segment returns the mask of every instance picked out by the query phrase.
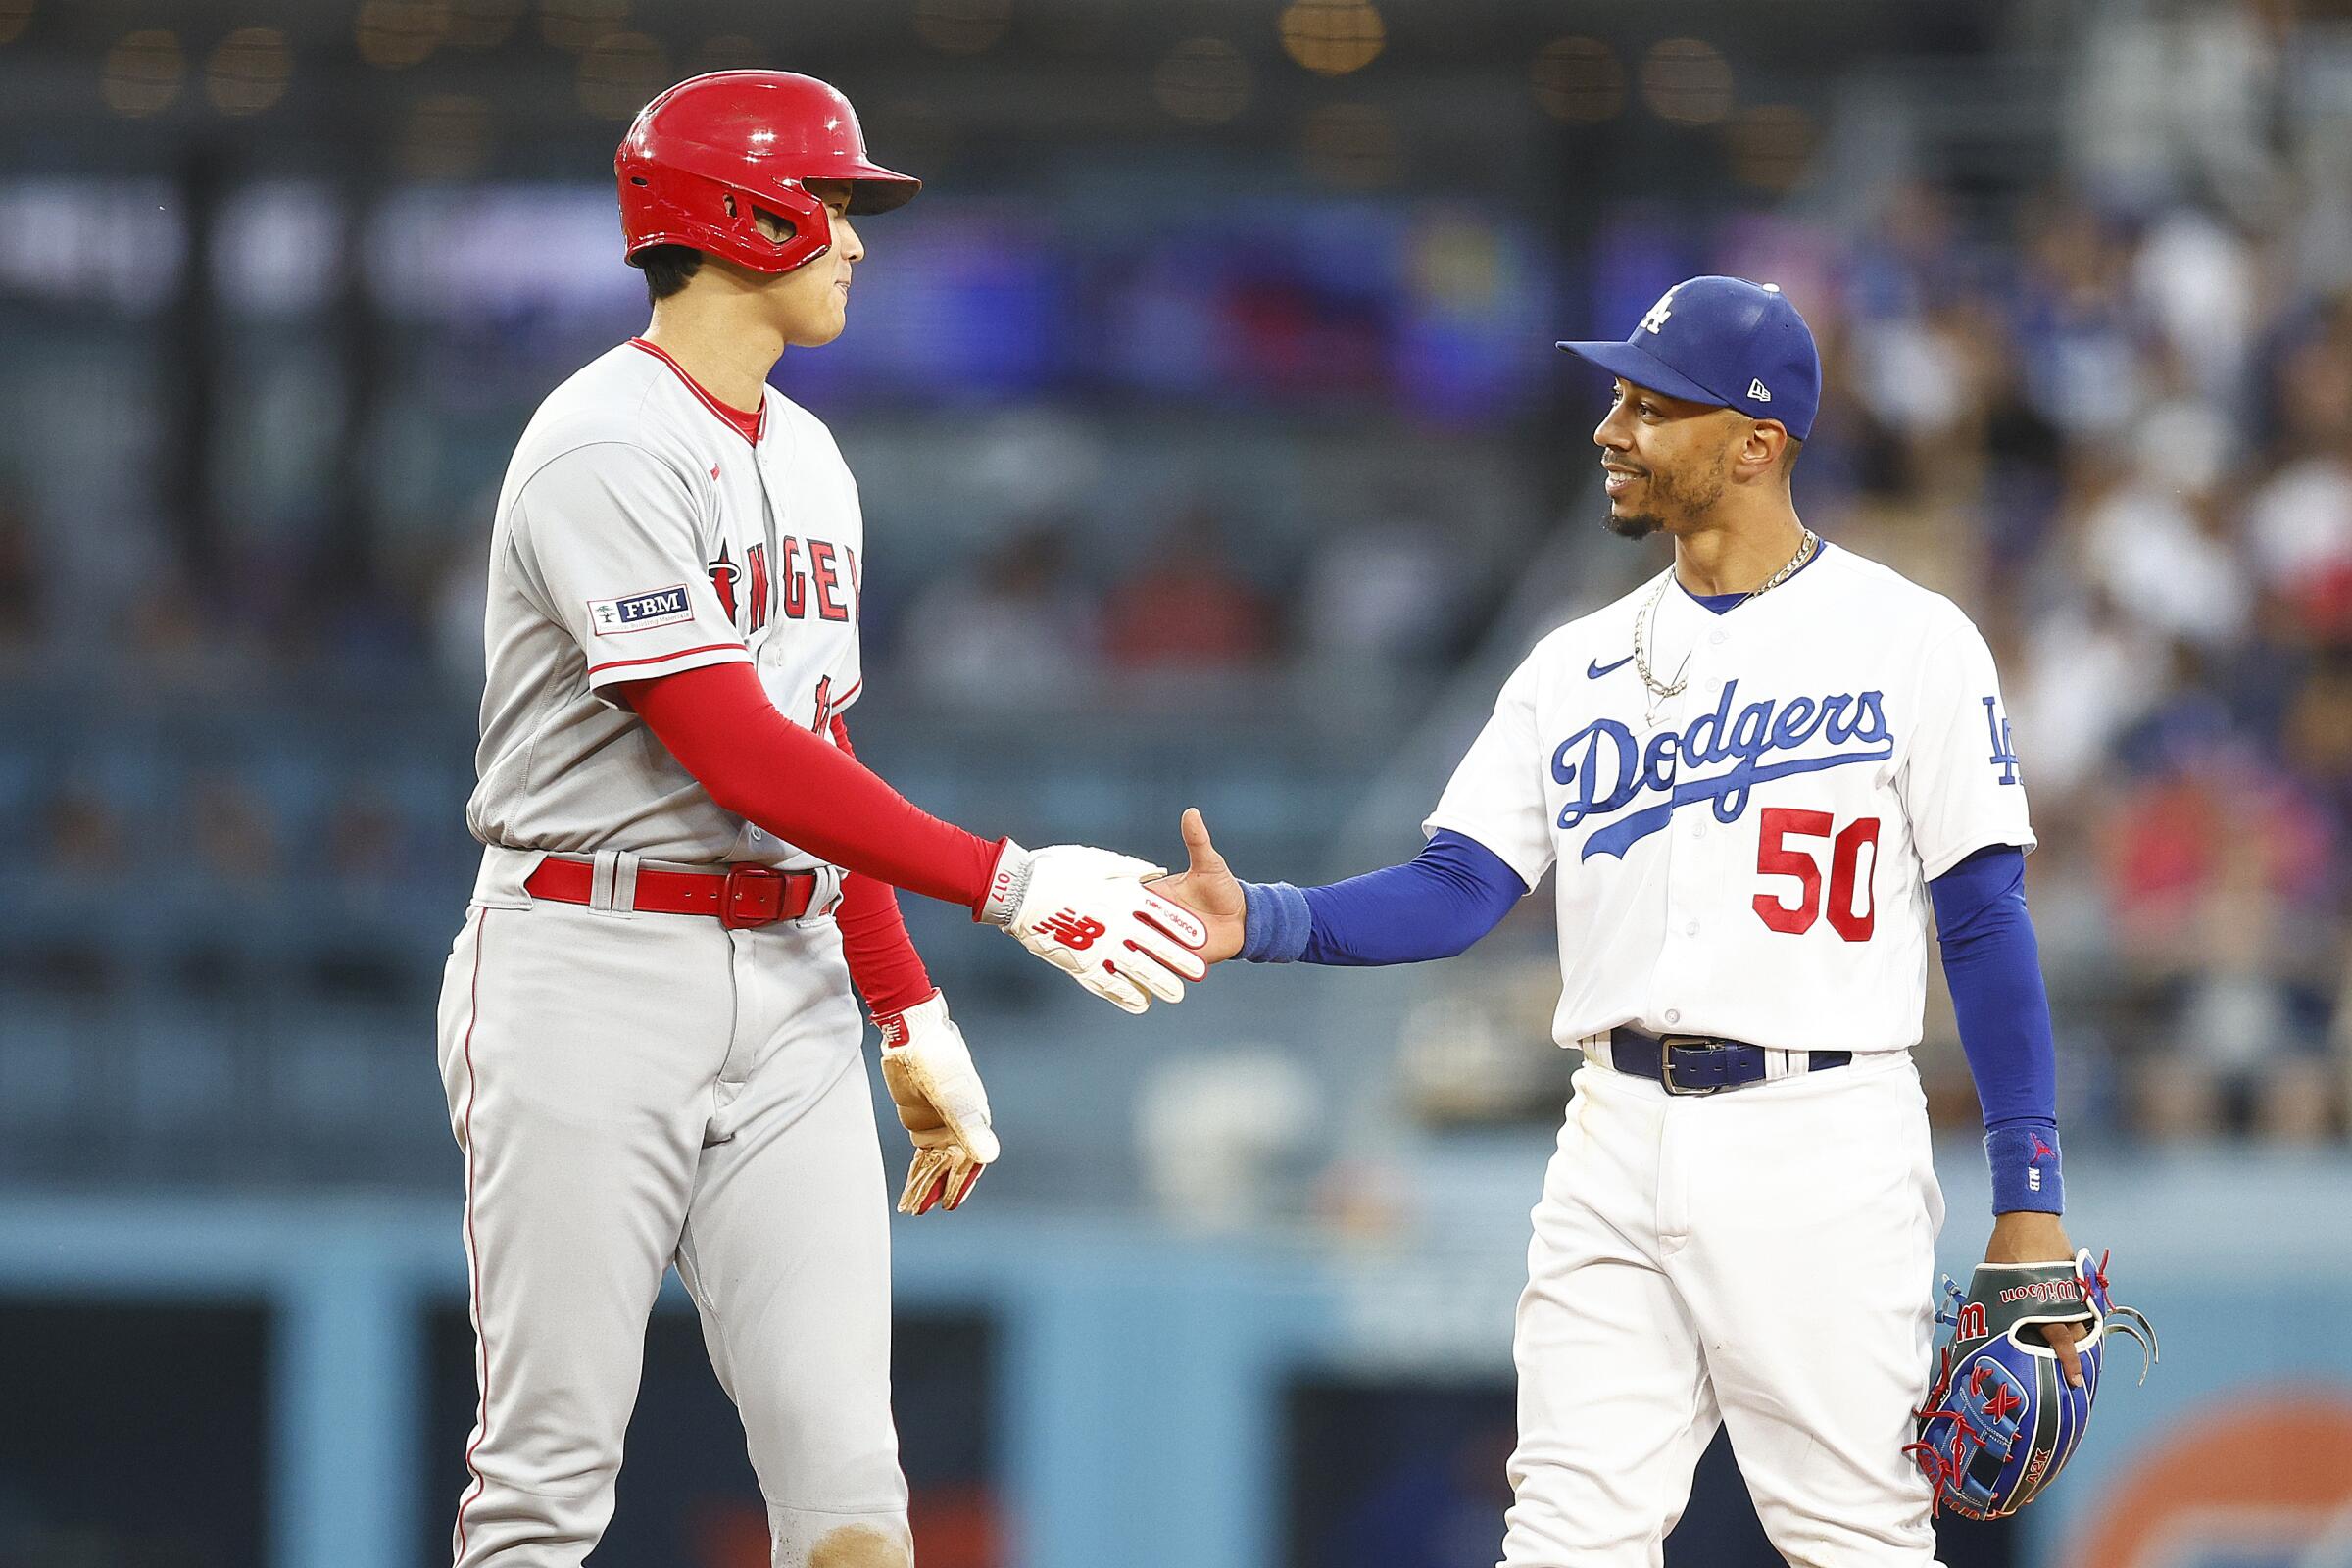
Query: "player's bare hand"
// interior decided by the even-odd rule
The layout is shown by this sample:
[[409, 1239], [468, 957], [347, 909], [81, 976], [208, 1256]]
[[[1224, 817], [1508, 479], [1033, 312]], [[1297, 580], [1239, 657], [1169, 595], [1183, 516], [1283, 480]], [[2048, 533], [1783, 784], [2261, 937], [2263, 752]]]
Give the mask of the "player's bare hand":
[[[1997, 1216], [1984, 1260], [1990, 1263], [2036, 1263], [2073, 1259], [2077, 1253], [2058, 1215], [2034, 1211], [2014, 1211]], [[2086, 1330], [2084, 1323], [2038, 1324], [2038, 1332], [2054, 1348], [2068, 1385], [2080, 1387], [2083, 1381], [2081, 1360], [2076, 1345]]]
[[977, 915], [1004, 928], [1031, 952], [1071, 975], [1082, 987], [1132, 1013], [1144, 1013], [1153, 998], [1172, 1004], [1182, 1001], [1186, 983], [1202, 979], [1207, 968], [1200, 953], [1209, 940], [1206, 926], [1191, 910], [1149, 890], [1145, 881], [1166, 875], [1162, 867], [1105, 850], [1068, 844], [1030, 852], [1006, 839]]
[[1245, 893], [1214, 846], [1200, 809], [1190, 807], [1183, 814], [1180, 828], [1190, 861], [1187, 871], [1149, 883], [1150, 889], [1198, 914], [1207, 928], [1207, 940], [1200, 956], [1211, 965], [1238, 955], [1244, 943], [1247, 908]]
[[966, 1200], [985, 1168], [1000, 1153], [985, 1091], [959, 1029], [948, 1013], [943, 995], [937, 994], [902, 1012], [876, 1018], [884, 1040], [882, 1069], [886, 1085], [916, 1151], [898, 1206], [900, 1212], [916, 1216], [938, 1206], [952, 1211]]

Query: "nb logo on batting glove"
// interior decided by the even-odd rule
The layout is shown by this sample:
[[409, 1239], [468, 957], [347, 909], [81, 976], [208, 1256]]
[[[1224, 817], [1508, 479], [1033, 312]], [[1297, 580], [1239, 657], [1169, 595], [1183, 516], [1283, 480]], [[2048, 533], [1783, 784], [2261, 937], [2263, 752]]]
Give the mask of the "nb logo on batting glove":
[[1103, 935], [1106, 928], [1100, 920], [1078, 917], [1074, 910], [1065, 909], [1040, 922], [1039, 930], [1054, 938], [1072, 950], [1082, 951], [1090, 947], [1096, 939]]

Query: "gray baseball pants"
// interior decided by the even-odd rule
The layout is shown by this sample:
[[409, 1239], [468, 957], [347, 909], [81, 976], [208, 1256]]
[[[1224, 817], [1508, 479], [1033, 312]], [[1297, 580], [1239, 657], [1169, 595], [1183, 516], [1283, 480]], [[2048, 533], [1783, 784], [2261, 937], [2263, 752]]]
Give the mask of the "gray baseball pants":
[[531, 901], [511, 875], [486, 875], [447, 965], [439, 1015], [439, 1054], [453, 1130], [466, 1158], [465, 1227], [480, 1398], [453, 1538], [456, 1568], [579, 1568], [612, 1514], [623, 1438], [640, 1384], [645, 1327], [666, 1269], [674, 1265], [697, 1306], [713, 1369], [739, 1410], [768, 1514], [775, 1568], [894, 1568], [912, 1561], [889, 1390], [890, 1294], [885, 1175], [860, 1050], [863, 1027], [829, 915], [730, 932], [712, 918]]

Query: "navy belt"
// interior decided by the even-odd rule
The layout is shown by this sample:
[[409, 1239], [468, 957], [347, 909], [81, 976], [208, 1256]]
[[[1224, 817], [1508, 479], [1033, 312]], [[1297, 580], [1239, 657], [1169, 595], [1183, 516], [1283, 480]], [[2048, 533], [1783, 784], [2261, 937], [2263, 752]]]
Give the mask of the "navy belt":
[[[1691, 1035], [1654, 1036], [1627, 1025], [1610, 1030], [1608, 1060], [1617, 1070], [1657, 1081], [1672, 1096], [1703, 1096], [1751, 1085], [1767, 1078], [1767, 1048], [1722, 1038]], [[1816, 1051], [1802, 1054], [1808, 1072], [1845, 1066], [1853, 1060], [1850, 1051]]]

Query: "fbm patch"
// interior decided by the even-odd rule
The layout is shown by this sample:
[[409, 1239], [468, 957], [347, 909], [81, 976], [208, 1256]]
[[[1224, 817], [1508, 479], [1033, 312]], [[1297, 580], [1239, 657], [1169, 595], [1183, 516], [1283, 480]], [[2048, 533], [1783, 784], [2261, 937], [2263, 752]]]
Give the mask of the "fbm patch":
[[592, 625], [598, 635], [618, 635], [692, 619], [693, 612], [686, 585], [681, 583], [667, 588], [620, 598], [591, 601], [587, 604]]

